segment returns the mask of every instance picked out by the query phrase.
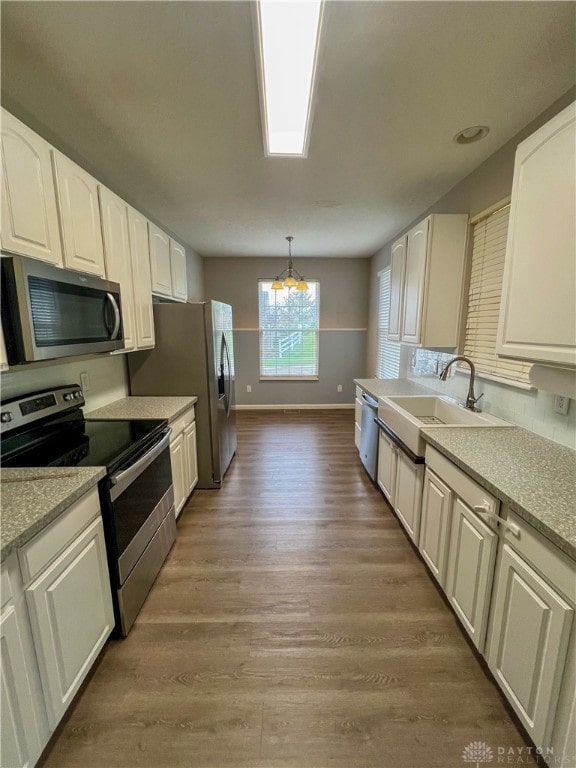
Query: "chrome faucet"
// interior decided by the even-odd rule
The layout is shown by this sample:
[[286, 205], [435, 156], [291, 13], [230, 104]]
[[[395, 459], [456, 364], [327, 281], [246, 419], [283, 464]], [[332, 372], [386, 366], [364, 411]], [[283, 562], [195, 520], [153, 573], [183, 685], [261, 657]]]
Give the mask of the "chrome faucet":
[[460, 361], [466, 362], [470, 368], [470, 377], [469, 388], [465, 404], [465, 408], [478, 412], [481, 410], [475, 406], [483, 395], [482, 393], [477, 399], [474, 393], [475, 367], [472, 360], [464, 356], [456, 356], [448, 362], [439, 375], [440, 380], [446, 381], [449, 370], [453, 363]]

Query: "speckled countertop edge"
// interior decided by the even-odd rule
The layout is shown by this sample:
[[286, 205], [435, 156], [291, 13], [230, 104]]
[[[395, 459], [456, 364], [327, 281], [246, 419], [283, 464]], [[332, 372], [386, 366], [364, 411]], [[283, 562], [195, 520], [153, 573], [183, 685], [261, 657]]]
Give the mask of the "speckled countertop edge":
[[462, 428], [431, 428], [421, 430], [424, 439], [535, 528], [572, 559], [576, 560], [576, 452], [519, 427], [506, 429], [488, 428], [477, 430]]
[[166, 419], [170, 422], [177, 418], [194, 405], [199, 399], [195, 396], [184, 397], [148, 396], [129, 396], [84, 414], [87, 419]]
[[376, 398], [389, 396], [434, 395], [438, 396], [438, 392], [408, 379], [374, 379], [353, 379], [354, 383], [369, 394]]
[[99, 480], [106, 475], [105, 467], [95, 467], [75, 468], [21, 468], [0, 470], [1, 497], [0, 518], [0, 563], [14, 550], [22, 546], [32, 539], [36, 534], [47, 526], [75, 501], [96, 485]]

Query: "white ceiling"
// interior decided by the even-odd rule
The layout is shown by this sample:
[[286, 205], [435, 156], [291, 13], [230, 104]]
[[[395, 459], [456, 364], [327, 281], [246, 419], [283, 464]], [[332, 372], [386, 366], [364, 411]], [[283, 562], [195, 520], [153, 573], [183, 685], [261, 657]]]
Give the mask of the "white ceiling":
[[[295, 235], [294, 256], [369, 256], [564, 93], [574, 84], [574, 2], [365, 2], [328, 0], [325, 9], [311, 138], [308, 159], [265, 158], [263, 151], [250, 2], [2, 2], [2, 85], [6, 106], [45, 129], [45, 135], [77, 157], [107, 184], [205, 256], [285, 256], [287, 234]], [[489, 124], [490, 136], [478, 143], [463, 147], [451, 141], [456, 131], [473, 124]], [[338, 207], [319, 207], [316, 201], [338, 201]]]

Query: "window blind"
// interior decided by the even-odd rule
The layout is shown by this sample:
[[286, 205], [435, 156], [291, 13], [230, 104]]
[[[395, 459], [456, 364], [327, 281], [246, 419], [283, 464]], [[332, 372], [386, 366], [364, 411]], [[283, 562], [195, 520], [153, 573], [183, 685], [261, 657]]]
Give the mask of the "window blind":
[[260, 362], [260, 379], [318, 379], [319, 293], [319, 281], [308, 280], [308, 291], [298, 291], [286, 288], [276, 291], [271, 289], [272, 281], [260, 280], [258, 284], [259, 302]]
[[464, 355], [470, 357], [476, 365], [477, 372], [498, 380], [528, 384], [530, 364], [496, 357], [496, 340], [499, 314], [510, 207], [508, 204], [474, 224], [472, 231], [473, 244], [468, 308], [464, 349]]
[[377, 367], [376, 376], [381, 379], [398, 378], [400, 365], [400, 355], [401, 347], [399, 343], [387, 339], [389, 319], [391, 276], [391, 268], [387, 267], [379, 273], [379, 292], [377, 346]]

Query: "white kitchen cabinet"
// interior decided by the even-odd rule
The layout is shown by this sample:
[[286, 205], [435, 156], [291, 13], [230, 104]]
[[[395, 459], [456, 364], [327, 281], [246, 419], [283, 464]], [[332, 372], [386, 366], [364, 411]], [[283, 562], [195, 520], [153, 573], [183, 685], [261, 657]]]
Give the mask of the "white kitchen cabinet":
[[128, 218], [134, 304], [136, 339], [136, 349], [154, 348], [155, 342], [150, 263], [150, 256], [147, 219], [135, 209], [128, 207]]
[[574, 287], [576, 283], [576, 102], [565, 109], [518, 146], [516, 154], [497, 341], [497, 355], [562, 366], [576, 366], [576, 303], [574, 299]]
[[443, 481], [427, 468], [425, 472], [423, 489], [419, 545], [420, 552], [430, 570], [441, 586], [445, 587], [446, 577], [446, 570], [453, 497], [452, 491]]
[[0, 325], [0, 371], [8, 370], [9, 367], [7, 355], [3, 330]]
[[419, 347], [456, 349], [460, 341], [462, 319], [467, 238], [468, 234], [468, 216], [461, 214], [434, 214], [423, 220], [393, 245], [389, 338]]
[[152, 292], [163, 296], [172, 297], [172, 285], [170, 251], [170, 237], [156, 225], [149, 222], [148, 228], [149, 232], [149, 245]]
[[1, 243], [3, 250], [47, 261], [59, 266], [63, 264], [61, 244], [49, 144], [6, 111], [2, 110], [1, 140], [3, 185], [2, 192], [2, 220]]
[[484, 649], [498, 537], [496, 532], [480, 519], [478, 515], [460, 498], [455, 498], [452, 508], [452, 517], [448, 559], [448, 572], [446, 584], [446, 593], [463, 626], [480, 652]]
[[496, 593], [492, 619], [494, 627], [488, 654], [489, 666], [533, 741], [539, 746], [543, 745], [553, 721], [558, 689], [574, 614], [574, 610], [555, 589], [536, 573], [509, 545], [505, 544], [500, 555], [496, 584]]
[[197, 450], [196, 435], [196, 427], [195, 422], [193, 422], [185, 428], [183, 433], [184, 449], [186, 471], [185, 478], [185, 491], [187, 498], [197, 484], [198, 480]]
[[406, 261], [407, 237], [403, 236], [391, 246], [391, 256], [390, 297], [389, 310], [388, 339], [400, 342], [401, 338], [403, 301], [403, 291]]
[[124, 349], [119, 351], [123, 353], [135, 349], [136, 343], [134, 301], [128, 221], [127, 205], [123, 200], [102, 185], [98, 185], [102, 222], [102, 228], [105, 258], [106, 274], [109, 280], [119, 283], [121, 291], [122, 319], [124, 338]]
[[174, 489], [176, 517], [179, 515], [188, 497], [197, 483], [198, 477], [195, 414], [194, 406], [169, 423], [172, 429], [172, 438], [170, 446], [171, 461]]
[[183, 432], [170, 442], [170, 454], [174, 493], [174, 500], [176, 516], [178, 516], [181, 511], [186, 499], [185, 486], [186, 469], [184, 447]]
[[[22, 589], [16, 554], [14, 552], [2, 565], [2, 610], [0, 614], [0, 729], [0, 765], [12, 768], [33, 768], [49, 737], [44, 703], [36, 659], [32, 642], [28, 617]], [[11, 586], [16, 587], [12, 595]]]
[[105, 277], [105, 267], [97, 182], [93, 177], [58, 151], [52, 149], [52, 157], [57, 196], [58, 209], [63, 245], [63, 260], [66, 267]]
[[355, 445], [358, 450], [360, 450], [362, 413], [362, 403], [361, 399], [362, 391], [359, 387], [356, 387], [355, 408]]
[[[20, 564], [25, 578], [32, 578], [25, 591], [50, 728], [54, 728], [66, 710], [114, 627], [114, 621], [103, 529], [96, 487], [20, 550]], [[92, 520], [85, 526], [87, 518]]]
[[394, 496], [394, 509], [404, 527], [413, 541], [418, 544], [420, 521], [422, 490], [422, 484], [424, 468], [424, 464], [414, 464], [403, 451], [397, 449], [397, 463]]
[[170, 257], [171, 279], [171, 292], [173, 298], [182, 301], [187, 301], [187, 282], [186, 253], [184, 247], [170, 237]]
[[398, 449], [384, 433], [381, 429], [379, 435], [377, 481], [379, 486], [387, 499], [394, 508], [395, 502], [395, 493]]

